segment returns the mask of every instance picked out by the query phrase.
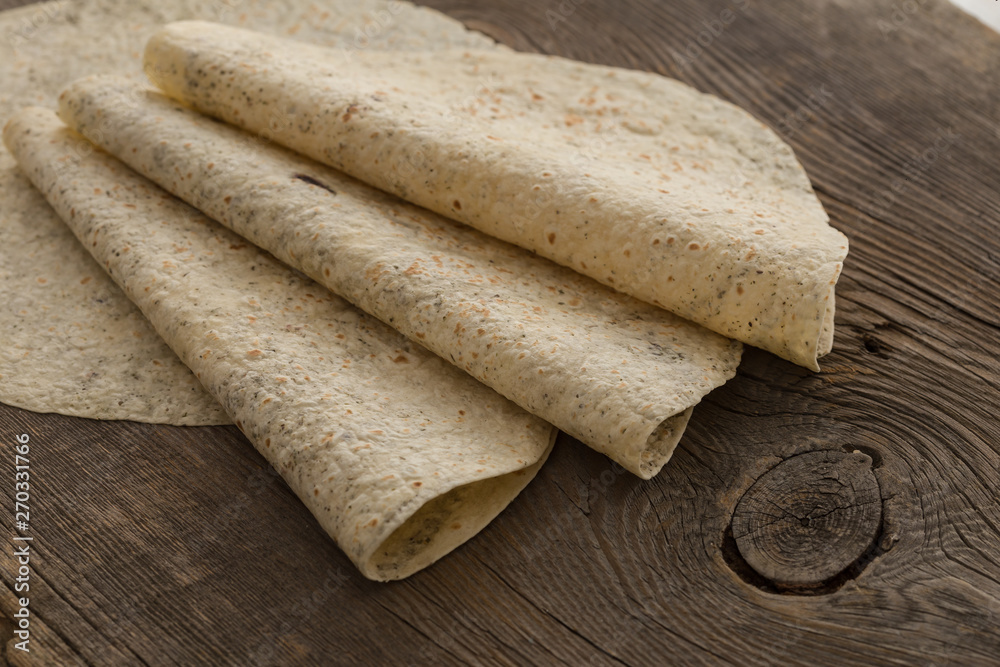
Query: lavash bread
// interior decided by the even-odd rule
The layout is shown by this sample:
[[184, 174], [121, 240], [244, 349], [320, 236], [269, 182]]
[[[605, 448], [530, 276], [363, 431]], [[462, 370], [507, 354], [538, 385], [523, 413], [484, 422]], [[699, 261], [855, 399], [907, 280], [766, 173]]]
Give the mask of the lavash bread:
[[[216, 424], [229, 421], [223, 410], [160, 339], [139, 312], [89, 256], [19, 170], [8, 152], [0, 145], [0, 225], [4, 239], [0, 251], [0, 402], [26, 409], [102, 419], [119, 419], [183, 425]], [[493, 41], [436, 11], [396, 0], [257, 0], [206, 2], [199, 0], [62, 0], [38, 3], [0, 13], [0, 128], [25, 105], [55, 106], [59, 91], [72, 80], [91, 74], [116, 73], [142, 80], [141, 54], [147, 38], [165, 22], [199, 17], [286, 35], [332, 48], [345, 65], [363, 50], [385, 49], [497, 48]]]
[[[5, 165], [0, 180], [3, 240], [0, 251], [0, 402], [36, 411], [100, 419], [129, 419], [142, 422], [184, 425], [226, 424], [231, 422], [223, 409], [190, 372], [54, 213], [24, 175]], [[5, 152], [3, 160], [14, 162]]]
[[587, 64], [542, 55], [467, 50], [405, 54], [359, 53], [347, 67], [332, 52], [248, 31], [204, 22], [183, 22], [165, 27], [148, 42], [144, 60], [151, 79], [169, 95], [207, 113], [272, 139], [387, 191], [544, 256], [620, 290], [719, 332], [813, 369], [833, 345], [834, 288], [847, 252], [847, 238], [832, 227], [792, 149], [761, 123], [736, 106], [659, 75]]
[[673, 453], [695, 403], [734, 375], [740, 359], [740, 344], [534, 255], [374, 189], [346, 175], [182, 107], [160, 94], [116, 77], [93, 77], [73, 83], [60, 95], [60, 114], [67, 124], [156, 183], [462, 369], [520, 405], [647, 479], [656, 474]]
[[379, 580], [399, 579], [419, 570], [468, 539], [499, 513], [535, 474], [550, 449], [556, 430], [476, 381], [177, 200], [63, 126], [52, 111], [28, 107], [5, 126], [4, 140], [24, 171], [82, 243], [275, 468], [366, 577]]

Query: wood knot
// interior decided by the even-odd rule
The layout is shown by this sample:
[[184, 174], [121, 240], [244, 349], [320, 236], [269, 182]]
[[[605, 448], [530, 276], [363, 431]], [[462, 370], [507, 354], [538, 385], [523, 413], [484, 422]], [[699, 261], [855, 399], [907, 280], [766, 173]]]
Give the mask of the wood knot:
[[872, 469], [872, 459], [862, 452], [816, 451], [791, 457], [761, 476], [738, 502], [732, 521], [732, 534], [740, 554], [749, 566], [779, 588], [811, 588], [819, 586], [851, 567], [870, 550], [881, 527], [881, 500], [879, 486]]

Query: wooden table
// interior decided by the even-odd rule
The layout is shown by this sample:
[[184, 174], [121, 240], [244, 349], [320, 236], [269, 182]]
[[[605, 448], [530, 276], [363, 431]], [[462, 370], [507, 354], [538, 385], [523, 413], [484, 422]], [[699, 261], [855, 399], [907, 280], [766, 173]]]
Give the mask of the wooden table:
[[[835, 225], [850, 236], [851, 249], [838, 290], [836, 346], [817, 374], [749, 349], [737, 377], [701, 404], [675, 457], [660, 475], [649, 483], [616, 472], [605, 458], [564, 437], [536, 481], [484, 532], [434, 567], [398, 584], [377, 584], [363, 579], [235, 428], [181, 428], [83, 420], [0, 407], [0, 442], [8, 453], [18, 432], [31, 433], [33, 458], [32, 658], [8, 650], [10, 664], [680, 664], [725, 663], [998, 664], [1000, 652], [1000, 160], [1000, 36], [943, 1], [933, 0], [670, 0], [494, 0], [431, 0], [429, 4], [516, 48], [659, 72], [735, 102], [783, 134], [797, 151]], [[0, 548], [0, 610], [14, 610], [12, 548]], [[0, 525], [12, 535], [10, 472], [6, 472]], [[756, 544], [743, 535], [752, 524], [764, 528]]]

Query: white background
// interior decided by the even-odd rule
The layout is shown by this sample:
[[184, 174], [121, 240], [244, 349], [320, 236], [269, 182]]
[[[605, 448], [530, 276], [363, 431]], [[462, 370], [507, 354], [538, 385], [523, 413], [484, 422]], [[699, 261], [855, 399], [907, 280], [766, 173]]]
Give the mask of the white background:
[[996, 0], [951, 0], [955, 4], [991, 27], [995, 30], [1000, 31], [1000, 1]]

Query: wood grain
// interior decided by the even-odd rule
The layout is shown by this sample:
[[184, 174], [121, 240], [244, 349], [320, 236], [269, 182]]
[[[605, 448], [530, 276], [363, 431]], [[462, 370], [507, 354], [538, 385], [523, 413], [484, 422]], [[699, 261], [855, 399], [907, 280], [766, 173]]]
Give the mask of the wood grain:
[[817, 588], [854, 566], [874, 547], [881, 524], [881, 496], [877, 481], [871, 469], [872, 458], [859, 451], [849, 453], [832, 450], [820, 450], [797, 455], [785, 460], [760, 477], [738, 502], [732, 520], [732, 535], [741, 557], [758, 574], [779, 588], [787, 590]]
[[[664, 73], [739, 104], [783, 134], [796, 150], [834, 222], [852, 240], [840, 286], [835, 347], [817, 374], [750, 350], [738, 376], [699, 406], [678, 452], [658, 478], [642, 483], [579, 444], [563, 438], [537, 480], [482, 534], [437, 565], [401, 583], [380, 586], [363, 580], [234, 428], [174, 428], [88, 421], [0, 408], [0, 440], [5, 457], [17, 433], [31, 433], [37, 479], [32, 608], [38, 615], [38, 655], [6, 654], [11, 664], [175, 664], [849, 664], [995, 664], [1000, 645], [1000, 277], [1000, 37], [944, 1], [923, 0], [896, 25], [892, 0], [743, 1], [715, 0], [542, 0], [432, 0], [430, 4], [514, 47]], [[880, 492], [882, 525], [873, 545], [824, 594], [804, 595], [780, 589], [742, 560], [730, 525], [737, 504], [754, 483], [782, 461], [807, 452], [856, 450], [869, 455]], [[12, 610], [12, 556], [7, 545], [0, 548], [0, 610]], [[0, 511], [4, 534], [13, 534], [12, 516]], [[11, 506], [12, 488], [4, 483], [4, 506]]]

